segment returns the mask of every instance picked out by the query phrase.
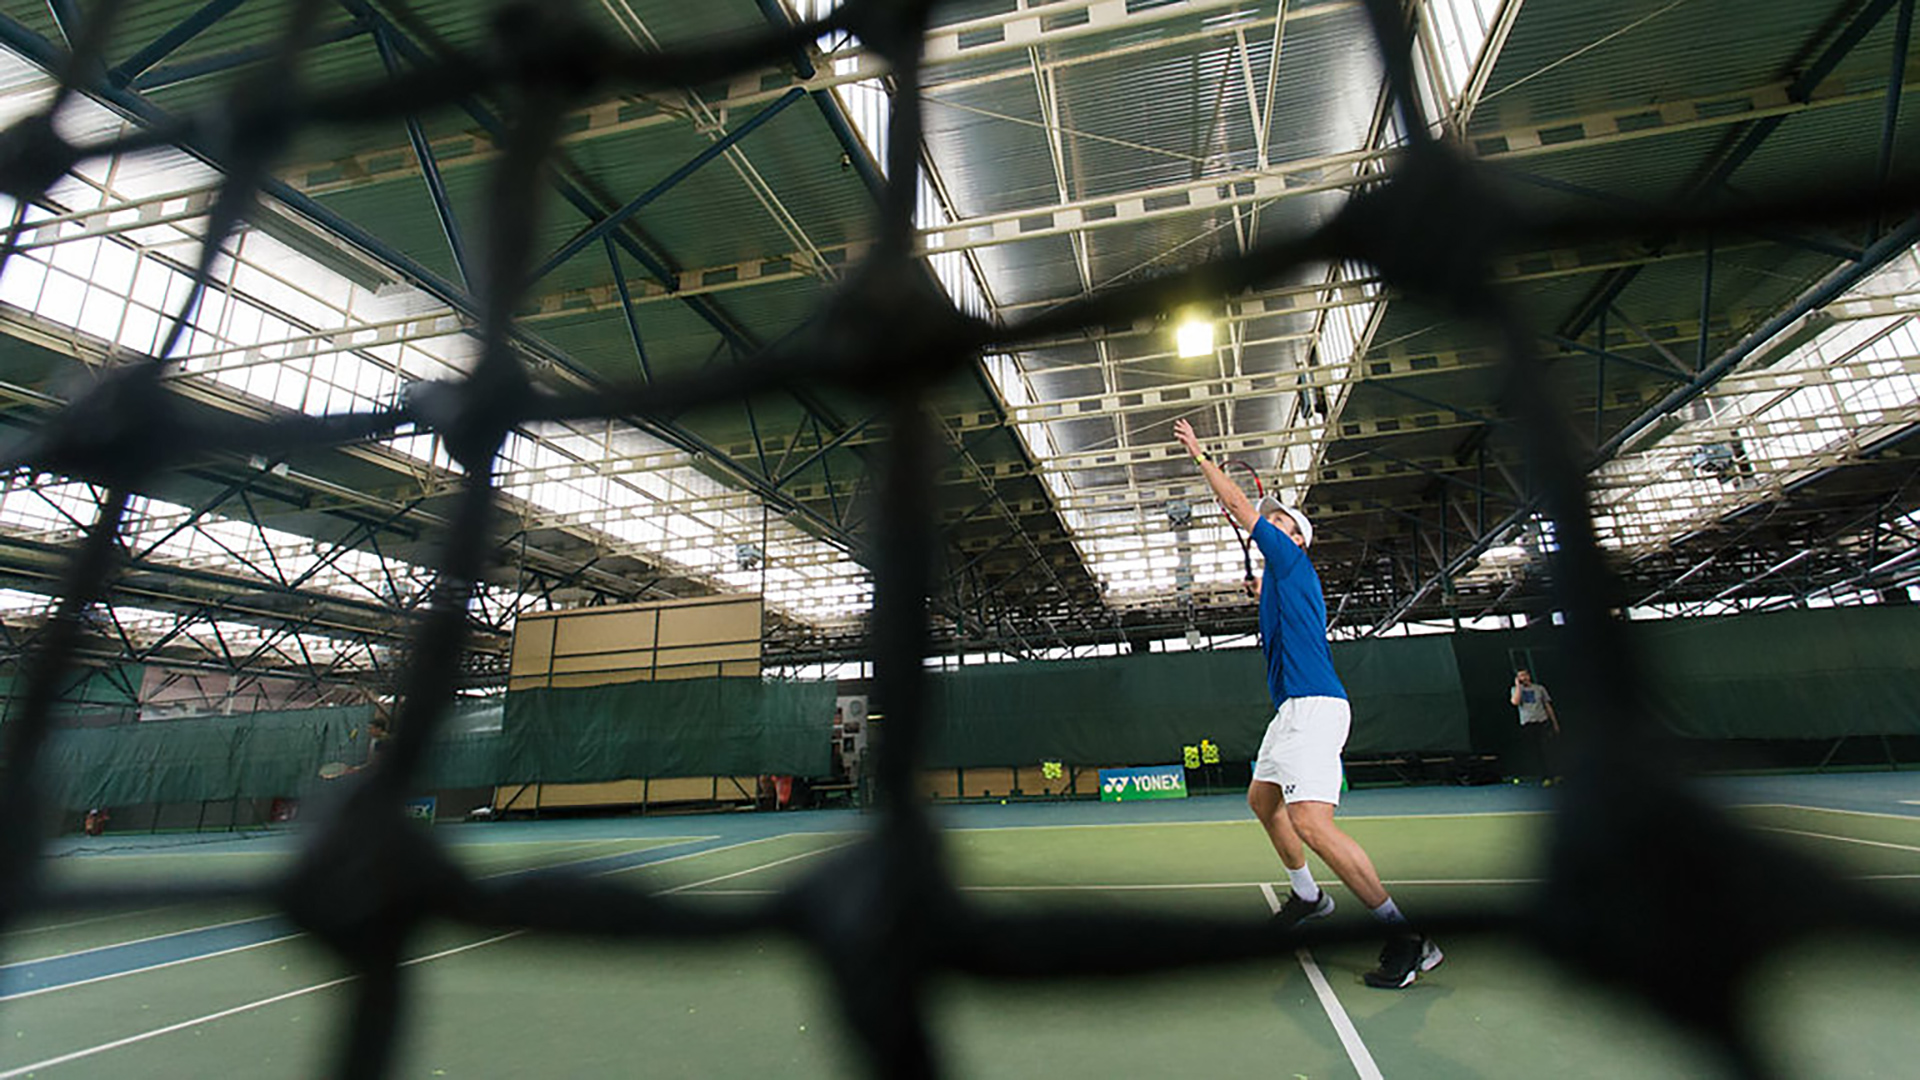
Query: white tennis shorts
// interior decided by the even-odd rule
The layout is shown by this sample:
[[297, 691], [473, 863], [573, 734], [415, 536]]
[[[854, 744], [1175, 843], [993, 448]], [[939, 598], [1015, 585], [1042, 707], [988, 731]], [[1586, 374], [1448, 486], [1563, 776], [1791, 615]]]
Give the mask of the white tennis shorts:
[[1253, 780], [1278, 784], [1286, 801], [1313, 801], [1339, 805], [1342, 776], [1341, 754], [1349, 733], [1351, 718], [1350, 702], [1339, 697], [1293, 697], [1284, 702], [1269, 724], [1254, 763]]

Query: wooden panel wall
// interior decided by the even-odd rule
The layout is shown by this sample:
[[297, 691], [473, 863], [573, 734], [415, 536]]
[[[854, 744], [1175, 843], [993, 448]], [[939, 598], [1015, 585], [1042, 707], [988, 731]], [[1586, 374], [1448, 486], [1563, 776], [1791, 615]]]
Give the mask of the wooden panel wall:
[[753, 677], [759, 675], [762, 603], [758, 596], [727, 596], [527, 614], [519, 619], [514, 636], [508, 690], [599, 685], [619, 682], [725, 676]]
[[[721, 596], [526, 614], [517, 621], [511, 656], [508, 690], [590, 686], [623, 682], [716, 677], [757, 677], [760, 673], [762, 602], [759, 596]], [[755, 789], [754, 778], [704, 776], [587, 784], [538, 784], [499, 789], [494, 797], [498, 808], [576, 807], [626, 805], [695, 800], [752, 801]]]

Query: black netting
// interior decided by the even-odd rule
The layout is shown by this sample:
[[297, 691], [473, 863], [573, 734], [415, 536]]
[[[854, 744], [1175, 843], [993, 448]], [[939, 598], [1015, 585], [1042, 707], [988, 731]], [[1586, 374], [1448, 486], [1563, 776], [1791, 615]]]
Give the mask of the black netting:
[[[436, 430], [468, 477], [439, 561], [434, 599], [410, 651], [392, 746], [266, 897], [358, 972], [352, 1021], [332, 1073], [383, 1075], [408, 1017], [403, 948], [428, 919], [616, 938], [694, 938], [778, 931], [806, 943], [830, 973], [871, 1073], [914, 1077], [940, 1071], [925, 1015], [928, 980], [941, 971], [1004, 979], [1054, 979], [1285, 956], [1301, 943], [1366, 936], [1364, 926], [1285, 935], [1261, 923], [1088, 911], [1016, 914], [985, 911], [961, 898], [947, 876], [939, 831], [916, 797], [935, 515], [929, 492], [939, 458], [925, 393], [988, 349], [1012, 347], [1258, 287], [1305, 261], [1362, 260], [1391, 287], [1484, 330], [1506, 350], [1505, 391], [1559, 541], [1554, 574], [1583, 693], [1605, 707], [1569, 763], [1544, 887], [1516, 906], [1419, 912], [1434, 934], [1503, 934], [1528, 943], [1582, 975], [1637, 997], [1720, 1048], [1731, 1071], [1755, 1077], [1773, 1072], [1743, 1004], [1756, 966], [1797, 937], [1843, 929], [1916, 937], [1920, 918], [1734, 826], [1655, 764], [1632, 628], [1616, 617], [1612, 577], [1594, 540], [1574, 438], [1530, 350], [1531, 336], [1490, 279], [1495, 257], [1520, 247], [1887, 219], [1920, 206], [1910, 181], [1809, 189], [1792, 199], [1540, 218], [1508, 206], [1474, 164], [1432, 137], [1415, 98], [1403, 8], [1391, 0], [1368, 5], [1407, 140], [1388, 170], [1319, 231], [1193, 270], [1107, 291], [1007, 326], [964, 317], [912, 261], [912, 216], [920, 132], [918, 51], [930, 4], [853, 0], [828, 19], [661, 55], [618, 46], [538, 4], [503, 8], [488, 46], [445, 53], [379, 85], [314, 97], [297, 80], [320, 0], [296, 4], [271, 62], [214, 108], [84, 147], [63, 141], [48, 118], [66, 96], [102, 86], [106, 33], [123, 4], [106, 0], [89, 8], [70, 55], [32, 58], [56, 68], [62, 88], [50, 108], [0, 134], [0, 188], [25, 204], [83, 159], [184, 142], [207, 148], [227, 176], [212, 212], [211, 242], [242, 221], [292, 134], [304, 126], [385, 123], [483, 91], [506, 106], [483, 265], [472, 273], [484, 349], [470, 379], [419, 386], [395, 409], [352, 416], [190, 423], [162, 383], [189, 300], [157, 356], [118, 366], [18, 451], [10, 465], [86, 479], [106, 488], [101, 511], [67, 562], [56, 612], [33, 652], [0, 757], [0, 927], [46, 909], [223, 897], [233, 891], [214, 883], [62, 894], [41, 886], [44, 759], [61, 674], [74, 658], [86, 610], [107, 595], [129, 499], [160, 474], [216, 451], [268, 457], [382, 435], [405, 423]], [[868, 836], [769, 901], [723, 913], [564, 873], [486, 882], [459, 870], [427, 831], [403, 826], [401, 806], [449, 709], [461, 668], [468, 596], [486, 557], [493, 460], [509, 430], [544, 418], [673, 417], [700, 405], [790, 389], [828, 388], [877, 400], [890, 432], [873, 550], [875, 696], [890, 728], [876, 767], [882, 810]], [[513, 316], [533, 261], [531, 206], [567, 109], [606, 92], [701, 85], [784, 62], [827, 32], [850, 32], [891, 66], [894, 107], [876, 245], [806, 330], [736, 367], [589, 394], [536, 393], [515, 347]], [[195, 279], [205, 289], [219, 246], [208, 242]]]

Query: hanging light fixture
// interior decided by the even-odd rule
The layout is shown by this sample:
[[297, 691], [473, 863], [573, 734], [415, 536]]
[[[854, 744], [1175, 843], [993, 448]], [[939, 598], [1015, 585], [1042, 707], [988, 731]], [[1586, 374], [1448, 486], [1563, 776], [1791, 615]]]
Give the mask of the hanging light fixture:
[[1212, 321], [1199, 311], [1189, 310], [1181, 315], [1175, 331], [1175, 337], [1177, 356], [1182, 359], [1190, 359], [1212, 355], [1214, 351], [1215, 329]]

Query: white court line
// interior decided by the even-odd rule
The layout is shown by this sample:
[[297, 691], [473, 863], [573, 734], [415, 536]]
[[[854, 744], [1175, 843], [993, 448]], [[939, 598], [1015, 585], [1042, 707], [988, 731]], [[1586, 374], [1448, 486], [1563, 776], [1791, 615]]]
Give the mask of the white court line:
[[[1147, 884], [1092, 884], [957, 885], [955, 890], [964, 893], [1128, 892], [1239, 889], [1265, 886], [1261, 881], [1231, 883]], [[1382, 879], [1382, 884], [1392, 887], [1405, 886], [1441, 887], [1448, 886], [1520, 886], [1545, 884], [1546, 878], [1507, 878], [1503, 879]], [[736, 897], [777, 895], [781, 890], [770, 888], [711, 889], [703, 895]], [[1897, 880], [1920, 880], [1920, 873], [1884, 873], [1880, 874], [1841, 875], [1842, 880], [1860, 881]]]
[[[1383, 1080], [1383, 1076], [1350, 1018], [1307, 948], [1296, 949], [1296, 956], [1356, 1070], [1362, 1080]], [[1282, 905], [1270, 883], [1262, 882], [1259, 887], [1272, 913], [1277, 913]]]
[[[79, 1050], [0, 1073], [0, 1080], [10, 1080], [41, 1070], [68, 1063], [265, 1007], [351, 982], [358, 976], [346, 976], [294, 990], [84, 1049]], [[504, 940], [525, 931], [515, 931], [403, 962], [400, 966], [407, 967], [450, 956]]]
[[[146, 937], [102, 945], [66, 953], [25, 959], [0, 966], [0, 970], [36, 965], [109, 950], [142, 945], [190, 934], [203, 932], [268, 919], [272, 915], [257, 915], [217, 923], [195, 926]], [[672, 839], [665, 844], [648, 844], [626, 850], [560, 861], [531, 868], [522, 867], [495, 871], [479, 876], [476, 880], [487, 880], [519, 873], [549, 870], [582, 863], [646, 852], [685, 843], [699, 842], [718, 838], [710, 835]], [[20, 994], [0, 996], [0, 1001], [12, 1000], [53, 990], [86, 985], [108, 979], [151, 971], [181, 963], [225, 955], [238, 949], [228, 949], [115, 973]], [[143, 912], [130, 912], [104, 916], [62, 925], [77, 926], [99, 921], [128, 917]], [[273, 938], [256, 944], [265, 944], [288, 939], [298, 933]], [[144, 909], [144, 911], [162, 911], [166, 908]], [[653, 865], [671, 860], [660, 860]], [[167, 908], [185, 906], [177, 904]], [[673, 859], [688, 857], [683, 855]]]
[[1810, 831], [1768, 826], [1752, 826], [1757, 830], [1833, 841], [1916, 853], [1920, 853], [1920, 846], [1908, 845], [1889, 842], [1841, 836]]
[[[594, 846], [611, 846], [646, 841], [643, 845], [605, 854], [588, 856], [539, 866], [493, 871], [478, 877], [484, 880], [513, 873], [549, 869], [680, 845], [720, 839], [717, 835], [692, 835], [658, 838], [634, 838], [570, 841], [548, 846], [544, 841], [480, 841], [471, 845], [448, 845], [453, 849], [480, 850], [490, 848], [540, 845], [570, 849]], [[68, 930], [96, 924], [156, 914], [188, 906], [183, 902], [156, 907], [117, 912], [76, 920], [11, 930], [0, 936], [0, 940], [24, 938], [33, 935]], [[97, 947], [108, 948], [141, 943], [176, 933], [188, 933], [232, 924], [225, 923], [191, 927], [150, 938]], [[31, 958], [20, 963], [42, 963], [78, 953]]]
[[[492, 871], [475, 879], [485, 880], [517, 874], [542, 872], [570, 866], [674, 847], [682, 844], [703, 842], [718, 838], [713, 836], [694, 836], [683, 838], [675, 838], [666, 843], [658, 844], [649, 844], [618, 851], [596, 854], [528, 867], [516, 867]], [[673, 861], [686, 856], [682, 855], [661, 862]], [[624, 843], [636, 842], [631, 838]], [[641, 865], [658, 865], [656, 863]]]
[[[1239, 882], [1094, 884], [1043, 884], [957, 885], [956, 891], [986, 893], [1105, 892], [1181, 891], [1200, 890], [1237, 890], [1252, 887], [1267, 888], [1269, 883], [1254, 881]], [[1544, 884], [1546, 878], [1433, 879], [1383, 879], [1382, 884], [1388, 886], [1519, 886]], [[735, 890], [713, 890], [711, 895], [759, 895], [776, 893], [776, 889], [739, 889]]]
[[[1249, 887], [1268, 887], [1268, 882], [1243, 882], [1098, 884], [1048, 884], [970, 885], [960, 886], [961, 891], [998, 892], [1049, 891], [1177, 891], [1196, 889], [1243, 889]], [[1532, 885], [1544, 883], [1546, 878], [1421, 879], [1383, 879], [1381, 884], [1392, 886], [1467, 886]]]
[[[775, 840], [788, 839], [799, 836], [833, 836], [842, 834], [828, 833], [782, 833], [693, 852], [689, 852], [663, 859], [650, 861], [632, 866], [603, 871], [601, 876], [652, 868], [691, 858], [731, 851]], [[800, 857], [846, 846], [855, 841], [847, 841], [833, 846], [804, 853]], [[792, 861], [784, 858], [781, 862]]]
[[[1213, 820], [1116, 822], [1039, 825], [976, 825], [942, 824], [943, 833], [958, 834], [980, 832], [1056, 830], [1060, 831], [1112, 829], [1241, 826], [1254, 820], [1249, 816]], [[1551, 810], [1512, 810], [1508, 811], [1482, 811], [1400, 814], [1349, 813], [1340, 817], [1344, 825], [1359, 822], [1419, 820], [1445, 820], [1498, 817], [1544, 817], [1552, 814]]]
[[446, 845], [450, 850], [482, 851], [493, 848], [528, 846], [540, 846], [548, 848], [574, 848], [590, 846], [628, 844], [639, 842], [658, 842], [662, 847], [680, 843], [717, 839], [717, 835], [689, 835], [685, 836], [598, 838], [555, 842], [537, 840], [461, 840], [450, 842]]
[[138, 974], [148, 973], [176, 966], [238, 953], [286, 941], [303, 935], [296, 931], [259, 941], [219, 950], [109, 973], [86, 979], [9, 994], [0, 995], [0, 1002], [12, 1002], [57, 991], [63, 991]]
[[5, 935], [0, 935], [0, 939], [25, 937], [31, 935], [73, 929], [85, 926], [142, 915], [155, 914], [186, 906], [184, 902], [155, 907], [118, 912], [65, 922], [8, 931]]
[[[48, 993], [76, 988], [232, 954], [305, 936], [303, 931], [295, 931], [258, 942], [117, 971], [89, 978], [12, 994], [0, 994], [0, 1002], [9, 1002]], [[272, 915], [263, 915], [185, 929], [135, 940], [100, 946], [65, 954], [20, 961], [4, 967], [26, 967], [102, 951], [146, 944], [184, 935], [269, 919]], [[702, 838], [692, 838], [665, 845], [647, 845], [625, 851], [548, 864], [532, 869], [543, 870], [655, 850], [686, 842], [695, 842]], [[692, 852], [640, 865], [650, 866], [729, 849], [724, 847], [701, 852]], [[529, 871], [521, 868], [498, 871], [480, 876], [480, 881]], [[627, 867], [602, 872], [609, 875], [640, 867]]]
[[670, 895], [766, 870], [813, 856], [823, 854], [849, 846], [858, 841], [849, 840], [841, 843], [807, 851], [768, 863], [696, 882], [690, 882], [657, 892], [653, 895]]
[[[1232, 890], [1267, 886], [1265, 882], [1247, 881], [1242, 882], [1170, 883], [1094, 884], [1044, 884], [958, 885], [956, 891], [988, 893], [1057, 892], [1114, 892], [1149, 891]], [[1537, 885], [1546, 882], [1545, 878], [1502, 878], [1498, 879], [1382, 879], [1382, 884], [1389, 886], [1510, 886]], [[714, 895], [754, 895], [779, 891], [771, 889], [742, 889], [738, 890], [715, 890]]]
[[[1914, 815], [1846, 809], [1799, 804], [1774, 802], [1770, 803], [1736, 804], [1735, 809], [1784, 809], [1878, 818], [1907, 822], [1914, 822], [1918, 819]], [[1920, 806], [1920, 800], [1903, 800], [1901, 802]]]
[[0, 970], [24, 967], [77, 957], [109, 950], [142, 945], [190, 934], [205, 932], [262, 920], [271, 917], [266, 915], [257, 915], [244, 918], [168, 932], [128, 941], [92, 947], [61, 954], [18, 961], [0, 966]]
[[[12, 1080], [35, 1072], [142, 1042], [344, 984], [352, 981], [358, 976], [346, 976], [276, 995], [62, 1055], [0, 1073], [0, 1080]], [[678, 886], [654, 895], [666, 895], [733, 878], [846, 846], [854, 841], [779, 859], [774, 862]], [[528, 932], [523, 928], [402, 962], [401, 967], [410, 967], [445, 958], [522, 936]], [[748, 841], [713, 851], [746, 846], [760, 841]]]

